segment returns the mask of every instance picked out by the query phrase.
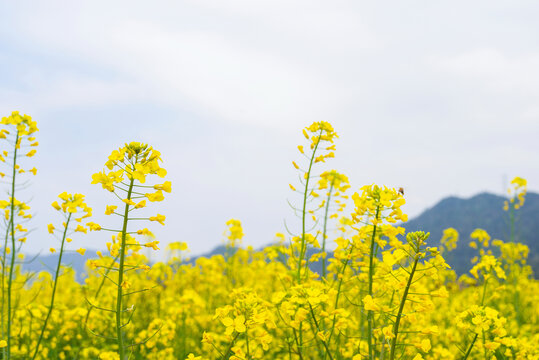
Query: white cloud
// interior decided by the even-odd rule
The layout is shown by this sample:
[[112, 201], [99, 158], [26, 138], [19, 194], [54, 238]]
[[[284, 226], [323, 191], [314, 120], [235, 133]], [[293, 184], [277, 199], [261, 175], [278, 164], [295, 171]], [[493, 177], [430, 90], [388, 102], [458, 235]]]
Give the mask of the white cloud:
[[31, 87], [32, 91], [13, 91], [6, 88], [0, 88], [0, 104], [7, 108], [9, 103], [9, 107], [22, 108], [28, 108], [29, 105], [33, 111], [37, 111], [45, 109], [63, 109], [80, 106], [85, 107], [91, 107], [112, 104], [119, 104], [136, 101], [142, 97], [141, 93], [137, 87], [132, 83], [120, 81], [110, 81], [81, 76], [80, 74], [71, 74], [65, 73], [52, 76], [48, 75], [46, 79], [38, 79], [32, 76], [27, 80]]
[[[113, 133], [156, 142], [170, 165], [170, 176], [180, 190], [169, 207], [171, 222], [164, 231], [171, 237], [219, 241], [225, 219], [239, 216], [259, 243], [271, 238], [287, 209], [282, 189], [296, 177], [289, 165], [302, 127], [318, 119], [331, 121], [339, 134], [337, 158], [330, 165], [349, 175], [355, 187], [374, 182], [406, 187], [410, 213], [415, 214], [447, 194], [470, 195], [482, 190], [498, 191], [502, 174], [528, 176], [531, 189], [538, 189], [537, 163], [539, 48], [532, 35], [539, 31], [534, 3], [518, 9], [503, 2], [400, 3], [375, 3], [308, 1], [195, 0], [152, 2], [3, 2], [0, 11], [9, 15], [0, 30], [0, 43], [7, 48], [0, 60], [0, 107], [10, 111], [14, 106], [46, 122], [43, 130], [78, 131], [79, 137], [67, 139], [76, 149], [69, 154], [91, 157], [112, 150], [93, 147], [117, 145]], [[69, 165], [69, 172], [85, 174], [101, 164], [97, 159]], [[83, 120], [91, 125], [91, 141], [82, 124], [77, 128], [65, 124]], [[54, 178], [55, 169], [47, 175], [53, 189], [64, 185]], [[198, 251], [208, 246], [193, 245]]]
[[[297, 18], [294, 12], [287, 16], [274, 4], [254, 8], [262, 11], [233, 14], [245, 5], [236, 3], [226, 7], [232, 21], [238, 20], [241, 24], [234, 24], [220, 32], [204, 26], [186, 26], [169, 22], [159, 22], [159, 16], [136, 8], [127, 16], [114, 7], [101, 18], [103, 4], [96, 3], [93, 7], [73, 5], [59, 12], [53, 7], [26, 9], [24, 16], [33, 26], [18, 26], [19, 22], [15, 19], [11, 31], [25, 38], [25, 42], [50, 52], [55, 52], [88, 64], [111, 69], [130, 81], [126, 87], [139, 87], [137, 92], [151, 101], [164, 103], [211, 117], [232, 121], [255, 123], [265, 126], [287, 127], [291, 124], [298, 126], [331, 113], [347, 95], [326, 73], [320, 72], [316, 65], [320, 61], [315, 58], [339, 51], [345, 57], [351, 50], [349, 35], [354, 34], [353, 48], [360, 46], [362, 36], [367, 47], [370, 41], [353, 16], [345, 11], [327, 13], [323, 7], [307, 8], [303, 18]], [[78, 76], [74, 76], [72, 85], [79, 83], [83, 89], [73, 89], [73, 95], [83, 92], [89, 105], [101, 99], [99, 92], [93, 92]], [[112, 83], [107, 92], [111, 103], [115, 102], [124, 90], [122, 84]], [[61, 103], [66, 93], [53, 87], [47, 90], [47, 100], [56, 105], [52, 97], [56, 96]], [[243, 29], [238, 35], [236, 28], [247, 21], [257, 24], [252, 33]], [[282, 43], [267, 46], [266, 41], [276, 35], [281, 36]], [[192, 5], [194, 9], [186, 8], [187, 12], [200, 11], [199, 6]], [[180, 12], [184, 9], [173, 7], [172, 11]], [[283, 45], [287, 51], [279, 51]], [[292, 10], [300, 11], [301, 7]]]
[[460, 76], [471, 82], [478, 81], [484, 85], [486, 89], [494, 92], [528, 94], [539, 97], [539, 93], [536, 90], [536, 85], [539, 80], [539, 53], [536, 48], [534, 52], [509, 56], [504, 52], [496, 49], [488, 48], [479, 48], [474, 50], [455, 55], [442, 57], [436, 56], [431, 59], [433, 67], [438, 70], [447, 72], [455, 76]]

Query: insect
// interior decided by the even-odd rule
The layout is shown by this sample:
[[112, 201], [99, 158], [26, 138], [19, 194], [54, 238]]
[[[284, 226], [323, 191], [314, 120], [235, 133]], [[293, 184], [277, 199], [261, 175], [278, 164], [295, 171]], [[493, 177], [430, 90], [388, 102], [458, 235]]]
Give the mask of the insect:
[[399, 187], [398, 192], [402, 195], [404, 195], [404, 188], [403, 187]]

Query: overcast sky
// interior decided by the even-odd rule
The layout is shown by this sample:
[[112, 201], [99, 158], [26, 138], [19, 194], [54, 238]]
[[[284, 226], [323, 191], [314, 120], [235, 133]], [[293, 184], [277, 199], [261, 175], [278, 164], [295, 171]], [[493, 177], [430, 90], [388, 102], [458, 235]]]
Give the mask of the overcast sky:
[[[287, 185], [298, 181], [290, 161], [299, 159], [296, 147], [303, 139], [301, 129], [316, 120], [330, 121], [339, 135], [336, 157], [328, 166], [348, 175], [354, 190], [373, 182], [406, 189], [406, 210], [412, 217], [449, 195], [468, 197], [483, 191], [502, 193], [504, 181], [518, 175], [528, 179], [530, 190], [539, 191], [539, 4], [535, 1], [311, 1], [196, 0], [188, 1], [0, 1], [0, 114], [7, 117], [14, 109], [31, 115], [38, 123], [40, 145], [35, 159], [38, 169], [31, 191], [35, 231], [26, 244], [26, 252], [47, 249], [55, 243], [46, 235], [45, 224], [57, 219], [49, 205], [61, 191], [86, 193], [98, 221], [107, 226], [113, 220], [102, 215], [105, 204], [115, 202], [109, 193], [90, 183], [92, 174], [102, 169], [109, 153], [127, 141], [146, 141], [161, 151], [174, 192], [154, 210], [167, 215], [166, 227], [153, 226], [160, 242], [187, 241], [195, 255], [222, 243], [226, 219], [237, 218], [243, 222], [246, 235], [244, 243], [258, 246], [271, 242], [276, 232], [284, 232], [283, 221], [293, 217], [286, 200], [295, 201]], [[76, 247], [99, 248], [110, 238], [105, 233], [78, 239]]]

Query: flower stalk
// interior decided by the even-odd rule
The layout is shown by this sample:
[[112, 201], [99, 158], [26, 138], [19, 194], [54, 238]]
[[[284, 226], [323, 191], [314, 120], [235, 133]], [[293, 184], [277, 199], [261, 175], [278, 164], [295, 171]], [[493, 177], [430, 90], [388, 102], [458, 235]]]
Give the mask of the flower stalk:
[[[125, 266], [126, 240], [129, 210], [130, 205], [126, 201], [124, 212], [122, 230], [120, 252], [120, 261], [118, 269], [117, 297], [116, 302], [116, 331], [120, 360], [125, 360], [125, 353], [124, 338], [122, 330], [124, 326], [122, 323], [123, 305], [124, 270]], [[126, 199], [131, 200], [134, 182], [133, 177], [130, 181]]]

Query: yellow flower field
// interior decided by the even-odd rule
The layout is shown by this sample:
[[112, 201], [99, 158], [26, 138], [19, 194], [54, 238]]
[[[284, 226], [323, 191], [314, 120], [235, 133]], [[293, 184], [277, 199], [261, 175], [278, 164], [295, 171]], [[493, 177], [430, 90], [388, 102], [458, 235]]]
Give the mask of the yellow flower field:
[[[539, 284], [526, 264], [527, 246], [490, 237], [486, 231], [478, 229], [471, 234], [460, 234], [447, 228], [442, 239], [431, 239], [427, 232], [406, 233], [399, 224], [408, 220], [401, 208], [405, 204], [404, 191], [372, 184], [359, 187], [338, 171], [324, 171], [320, 165], [335, 157], [337, 133], [328, 122], [316, 122], [303, 130], [303, 143], [298, 146], [298, 158], [291, 163], [300, 174], [298, 182], [289, 185], [300, 201], [291, 205], [301, 224], [287, 234], [276, 233], [275, 243], [259, 251], [240, 247], [244, 235], [240, 220], [232, 219], [226, 223], [227, 245], [225, 254], [197, 260], [194, 266], [186, 262], [188, 244], [174, 242], [160, 249], [159, 239], [154, 238], [150, 227], [166, 225], [166, 216], [159, 213], [159, 205], [173, 189], [156, 148], [135, 141], [113, 151], [105, 163], [106, 170], [88, 176], [106, 195], [110, 205], [96, 210], [109, 216], [107, 225], [91, 222], [92, 210], [86, 204], [84, 195], [63, 193], [51, 205], [59, 213], [46, 229], [59, 240], [58, 246], [49, 250], [60, 255], [56, 271], [31, 274], [20, 270], [24, 244], [33, 239], [29, 233], [30, 207], [16, 198], [25, 178], [37, 173], [31, 157], [35, 154], [37, 126], [30, 116], [15, 113], [1, 119], [2, 172], [8, 196], [0, 201], [4, 214], [4, 243], [2, 247], [1, 359], [199, 359], [295, 359], [351, 360], [370, 359], [539, 359]], [[75, 281], [74, 271], [62, 265], [62, 254], [71, 246], [72, 238], [89, 231], [98, 231], [109, 240], [107, 251], [87, 263], [88, 275], [83, 285]], [[458, 246], [471, 246], [477, 253], [469, 273], [458, 278], [443, 256]], [[515, 177], [505, 209], [511, 222], [525, 200], [526, 180]], [[150, 265], [140, 249], [166, 252], [167, 261]], [[320, 273], [313, 272], [312, 264], [322, 264]], [[84, 255], [85, 249], [77, 246], [72, 249]]]

